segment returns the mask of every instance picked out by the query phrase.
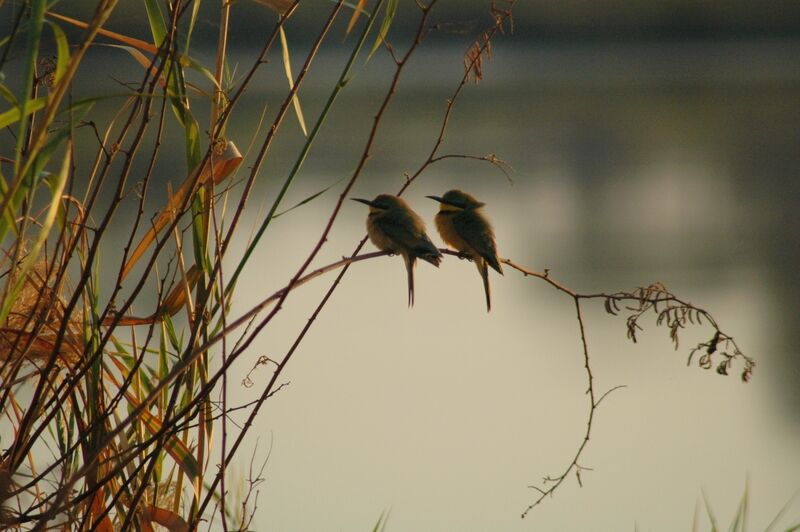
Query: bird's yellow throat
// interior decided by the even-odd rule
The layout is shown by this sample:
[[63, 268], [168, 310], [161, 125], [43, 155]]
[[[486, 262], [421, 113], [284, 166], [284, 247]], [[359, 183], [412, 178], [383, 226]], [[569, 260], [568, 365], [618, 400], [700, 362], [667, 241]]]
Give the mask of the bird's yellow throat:
[[438, 212], [452, 212], [461, 211], [464, 209], [463, 208], [449, 204], [445, 203], [440, 203], [440, 211]]

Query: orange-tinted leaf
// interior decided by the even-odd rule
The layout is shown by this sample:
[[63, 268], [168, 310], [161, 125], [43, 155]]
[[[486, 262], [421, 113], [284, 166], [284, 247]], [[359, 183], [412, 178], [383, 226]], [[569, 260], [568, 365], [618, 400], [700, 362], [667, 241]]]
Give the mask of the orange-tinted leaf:
[[131, 255], [122, 272], [121, 279], [125, 278], [155, 239], [158, 232], [168, 225], [187, 195], [192, 191], [193, 187], [201, 186], [213, 177], [214, 182], [218, 183], [229, 175], [238, 167], [242, 160], [242, 156], [233, 142], [228, 141], [224, 153], [220, 156], [213, 156], [199, 171], [195, 170], [184, 181], [181, 186], [169, 200], [167, 205], [156, 218], [151, 229], [147, 232]]
[[[159, 318], [157, 314], [154, 314], [149, 316], [144, 317], [128, 316], [124, 316], [117, 321], [117, 326], [130, 326], [151, 324], [156, 322]], [[104, 319], [103, 324], [105, 326], [111, 326], [117, 316], [109, 316]]]
[[[99, 487], [92, 500], [91, 507], [91, 512], [93, 516], [99, 516], [105, 510], [103, 503], [104, 494], [105, 490], [101, 487]], [[101, 532], [113, 532], [114, 530], [112, 523], [108, 515], [106, 514], [101, 518], [99, 522], [96, 521], [94, 530]]]
[[[165, 313], [173, 316], [186, 304], [187, 293], [193, 290], [201, 276], [201, 272], [194, 264], [186, 273], [186, 281], [188, 285], [188, 291], [182, 280], [175, 286], [161, 304], [156, 312], [146, 317], [126, 316], [120, 317], [116, 324], [118, 326], [130, 326], [150, 324], [160, 321]], [[103, 326], [111, 326], [118, 316], [110, 315], [103, 320]]]
[[174, 512], [151, 505], [143, 508], [143, 516], [147, 519], [156, 523], [166, 528], [171, 532], [185, 532], [189, 530], [189, 525], [184, 519]]
[[190, 269], [186, 272], [186, 280], [181, 279], [165, 298], [160, 307], [161, 313], [166, 313], [173, 317], [186, 303], [188, 294], [194, 287], [202, 275], [202, 271], [198, 269], [196, 265], [192, 265]]
[[349, 22], [346, 31], [346, 35], [350, 33], [355, 25], [359, 17], [362, 12], [367, 0], [359, 0], [359, 1]]
[[[102, 28], [98, 30], [99, 34], [113, 39], [131, 46], [138, 49], [154, 54], [158, 54], [158, 48], [152, 44], [142, 40], [130, 37], [108, 30]], [[47, 15], [84, 29], [88, 28], [88, 24], [64, 15], [49, 11]]]

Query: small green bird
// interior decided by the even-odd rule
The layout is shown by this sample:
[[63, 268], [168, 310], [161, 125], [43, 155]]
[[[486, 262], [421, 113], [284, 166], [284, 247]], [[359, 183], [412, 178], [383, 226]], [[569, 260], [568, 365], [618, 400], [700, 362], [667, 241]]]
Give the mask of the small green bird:
[[420, 216], [415, 213], [404, 199], [392, 195], [380, 194], [373, 201], [357, 198], [352, 199], [370, 206], [366, 224], [369, 237], [373, 244], [381, 250], [402, 255], [406, 266], [408, 277], [408, 306], [414, 306], [414, 266], [418, 257], [438, 267], [442, 259], [442, 255], [426, 234], [425, 225]]
[[490, 288], [488, 276], [488, 266], [490, 266], [502, 275], [503, 271], [497, 253], [493, 228], [481, 209], [485, 204], [467, 193], [455, 189], [447, 192], [442, 196], [426, 196], [440, 203], [440, 209], [435, 218], [436, 226], [443, 240], [449, 245], [475, 262], [483, 281], [486, 299], [487, 311], [491, 310]]

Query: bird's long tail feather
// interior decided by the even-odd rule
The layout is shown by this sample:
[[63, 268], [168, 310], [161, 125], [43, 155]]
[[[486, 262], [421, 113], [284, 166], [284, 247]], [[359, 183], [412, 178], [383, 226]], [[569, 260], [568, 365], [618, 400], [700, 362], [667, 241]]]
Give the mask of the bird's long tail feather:
[[475, 260], [479, 273], [482, 277], [486, 300], [487, 312], [491, 311], [491, 299], [489, 279], [488, 270], [488, 266], [486, 261], [482, 259]]
[[408, 306], [413, 308], [414, 302], [414, 274], [415, 258], [408, 256], [404, 256], [404, 259], [407, 271], [408, 285]]

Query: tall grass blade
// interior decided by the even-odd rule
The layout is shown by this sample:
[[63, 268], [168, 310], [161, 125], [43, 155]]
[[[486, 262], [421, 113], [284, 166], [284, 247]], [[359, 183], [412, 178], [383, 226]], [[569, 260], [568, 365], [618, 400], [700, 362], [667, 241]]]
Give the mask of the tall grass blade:
[[[200, 473], [200, 466], [190, 449], [174, 434], [170, 434], [165, 437], [164, 443], [166, 452], [171, 456], [178, 466], [193, 483]], [[154, 415], [148, 409], [143, 409], [140, 414], [140, 419], [144, 424], [150, 434], [154, 435], [162, 430], [163, 424], [162, 420]], [[140, 403], [134, 395], [129, 391], [125, 390], [124, 395], [130, 406], [134, 408], [138, 407]], [[106, 370], [105, 375], [106, 379], [120, 389], [120, 384], [111, 372]], [[127, 368], [122, 362], [112, 357], [111, 359], [124, 376], [127, 372]]]
[[65, 72], [70, 58], [68, 41], [64, 32], [58, 25], [50, 21], [46, 20], [48, 26], [52, 30], [57, 49], [56, 64], [53, 81], [53, 85], [57, 84], [62, 78]]
[[391, 27], [395, 15], [397, 10], [398, 2], [397, 0], [388, 0], [386, 10], [376, 39], [373, 45], [367, 60], [371, 58], [380, 46], [385, 40]]
[[185, 55], [189, 56], [190, 44], [191, 40], [196, 24], [198, 15], [202, 2], [199, 0], [192, 2], [192, 10], [188, 27], [186, 34], [184, 49]]
[[[284, 69], [288, 82], [290, 91], [294, 89], [294, 78], [290, 61], [290, 57], [288, 43], [283, 26], [280, 26], [279, 32], [282, 49], [282, 56]], [[298, 94], [296, 92], [292, 98], [292, 103], [300, 126], [304, 136], [308, 136], [307, 130]]]
[[26, 282], [27, 275], [37, 262], [42, 249], [49, 235], [61, 206], [61, 198], [69, 173], [71, 162], [71, 141], [67, 147], [66, 153], [63, 160], [61, 170], [48, 183], [51, 189], [52, 199], [45, 216], [40, 225], [39, 233], [32, 247], [28, 252], [19, 269], [14, 275], [12, 288], [7, 293], [0, 311], [0, 323], [4, 323], [20, 291]]
[[64, 113], [68, 115], [68, 125], [55, 131], [50, 137], [46, 144], [38, 151], [31, 167], [31, 173], [35, 177], [34, 186], [45, 172], [44, 169], [52, 156], [55, 152], [70, 135], [73, 130], [72, 125], [80, 121], [90, 110], [94, 105], [93, 101], [83, 100], [85, 101], [76, 102]]
[[48, 97], [42, 96], [32, 100], [28, 100], [25, 104], [14, 107], [0, 114], [0, 128], [4, 128], [16, 122], [22, 118], [25, 118], [31, 114], [40, 110], [46, 105]]
[[[25, 117], [29, 114], [28, 107], [32, 93], [36, 66], [38, 62], [38, 53], [42, 31], [46, 4], [45, 0], [32, 0], [30, 8], [30, 17], [29, 28], [27, 32], [27, 39], [26, 56], [24, 60], [25, 70], [23, 77], [23, 84], [20, 105], [20, 116]], [[21, 120], [18, 132], [14, 159], [16, 179], [21, 179], [20, 170], [24, 143], [27, 137], [27, 121]]]
[[346, 179], [343, 177], [338, 180], [330, 185], [319, 191], [309, 196], [287, 209], [273, 215], [272, 218], [277, 218], [294, 210], [312, 201], [327, 192], [334, 187]]
[[154, 0], [144, 0], [145, 7], [151, 31], [156, 48], [159, 48], [162, 44], [166, 36], [167, 32], [165, 20], [158, 3]]
[[[0, 242], [4, 239], [9, 230], [17, 231], [16, 220], [14, 215], [16, 207], [27, 193], [39, 183], [46, 174], [43, 170], [52, 155], [73, 130], [68, 126], [57, 131], [38, 152], [29, 166], [29, 178], [22, 182], [12, 191], [7, 185], [4, 179], [0, 179], [0, 191], [7, 202], [6, 210], [0, 218]], [[74, 123], [80, 120], [92, 108], [93, 100], [84, 100], [75, 103], [64, 112], [70, 113], [69, 122]]]
[[[773, 528], [783, 516], [792, 504], [798, 497], [800, 494], [800, 489], [798, 489], [786, 502], [782, 507], [764, 531], [765, 532], [770, 532]], [[800, 525], [798, 525], [790, 530], [796, 530], [800, 529]]]
[[705, 491], [706, 490], [702, 490], [702, 494], [705, 507], [708, 517], [712, 527], [710, 532], [718, 532], [719, 530], [716, 519], [711, 508], [710, 502]]
[[729, 532], [745, 532], [748, 509], [749, 493], [749, 478], [745, 485], [745, 489], [737, 511], [736, 517], [729, 528]]
[[384, 532], [386, 528], [388, 521], [390, 511], [383, 511], [379, 517], [378, 521], [376, 523], [373, 527], [372, 532]]
[[[4, 84], [0, 82], [0, 96], [4, 99], [10, 104], [15, 107], [18, 107], [19, 105], [18, 101], [11, 90]], [[0, 80], [2, 80], [2, 77], [0, 77]]]

